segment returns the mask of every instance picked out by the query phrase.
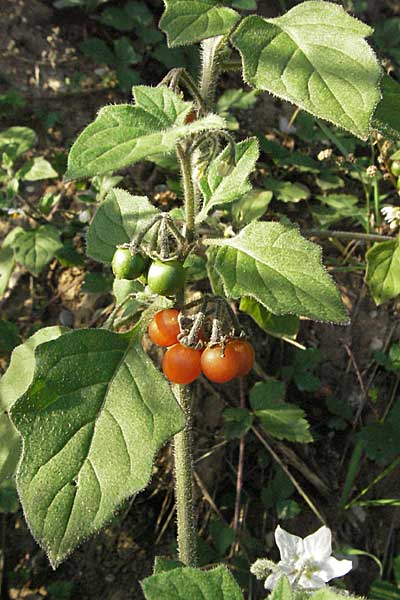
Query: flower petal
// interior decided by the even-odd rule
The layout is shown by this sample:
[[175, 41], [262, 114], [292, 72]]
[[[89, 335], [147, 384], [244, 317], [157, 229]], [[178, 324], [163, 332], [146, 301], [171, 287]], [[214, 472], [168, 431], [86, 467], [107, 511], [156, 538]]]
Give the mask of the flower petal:
[[339, 560], [331, 556], [317, 565], [318, 567], [318, 575], [323, 581], [327, 582], [334, 578], [343, 576], [347, 574], [352, 568], [352, 561], [344, 559], [345, 560]]
[[308, 558], [312, 558], [316, 562], [320, 562], [329, 557], [332, 553], [331, 536], [331, 531], [327, 526], [323, 526], [314, 533], [303, 539], [305, 555]]
[[280, 552], [281, 558], [284, 561], [296, 561], [299, 555], [303, 554], [303, 540], [299, 537], [291, 534], [283, 529], [278, 525], [275, 531], [275, 540]]
[[298, 588], [303, 589], [319, 589], [325, 587], [325, 582], [315, 573], [310, 574], [303, 574], [299, 579], [297, 584]]

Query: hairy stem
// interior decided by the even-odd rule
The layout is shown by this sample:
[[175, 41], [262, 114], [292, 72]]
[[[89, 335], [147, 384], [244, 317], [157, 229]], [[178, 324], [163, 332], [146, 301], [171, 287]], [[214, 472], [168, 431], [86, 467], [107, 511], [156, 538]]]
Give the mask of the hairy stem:
[[364, 233], [350, 232], [339, 231], [321, 230], [303, 230], [302, 233], [304, 236], [309, 237], [332, 238], [366, 241], [377, 242], [387, 241], [391, 241], [396, 238], [390, 236], [375, 234]]
[[177, 536], [179, 556], [179, 560], [187, 566], [196, 567], [197, 563], [196, 533], [195, 529], [193, 499], [193, 470], [192, 447], [192, 427], [190, 402], [191, 396], [189, 386], [174, 385], [173, 390], [178, 402], [185, 414], [186, 422], [185, 428], [174, 437], [175, 481], [175, 491], [177, 514]]
[[180, 164], [183, 183], [184, 194], [186, 229], [186, 236], [189, 243], [193, 241], [194, 237], [195, 229], [195, 192], [192, 177], [192, 168], [190, 156], [179, 144], [177, 147], [177, 154]]

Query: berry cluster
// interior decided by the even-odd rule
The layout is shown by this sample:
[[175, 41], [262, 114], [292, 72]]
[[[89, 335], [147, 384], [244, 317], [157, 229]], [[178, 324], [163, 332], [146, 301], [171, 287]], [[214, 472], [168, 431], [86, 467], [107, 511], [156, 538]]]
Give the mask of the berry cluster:
[[146, 277], [148, 285], [152, 293], [164, 296], [172, 296], [182, 289], [185, 281], [185, 270], [181, 262], [175, 259], [162, 261], [157, 259], [150, 263], [149, 259], [138, 252], [132, 253], [131, 249], [127, 247], [118, 247], [114, 254], [112, 262], [112, 269], [116, 278], [121, 279], [133, 280], [142, 276]]
[[255, 355], [253, 347], [244, 337], [225, 339], [220, 343], [206, 345], [204, 338], [204, 330], [201, 330], [199, 335], [201, 342], [192, 347], [180, 342], [181, 332], [179, 322], [180, 312], [175, 309], [165, 309], [158, 312], [151, 321], [148, 328], [148, 332], [151, 339], [157, 345], [168, 348], [163, 358], [162, 365], [163, 372], [169, 381], [181, 384], [188, 384], [194, 381], [202, 373], [211, 381], [217, 383], [225, 383], [235, 378], [247, 375], [254, 365]]

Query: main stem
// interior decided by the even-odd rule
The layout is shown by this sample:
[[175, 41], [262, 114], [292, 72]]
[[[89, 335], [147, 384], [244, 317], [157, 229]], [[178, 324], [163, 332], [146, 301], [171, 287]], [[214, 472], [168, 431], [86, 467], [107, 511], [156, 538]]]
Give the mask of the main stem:
[[[191, 395], [190, 386], [173, 385], [174, 393], [185, 415], [185, 426], [183, 430], [174, 436], [175, 488], [175, 492], [177, 515], [177, 535], [179, 559], [185, 566], [197, 567], [197, 547], [193, 493], [193, 461], [192, 438]], [[186, 238], [190, 245], [195, 236], [196, 196], [196, 190], [194, 182], [192, 157], [183, 144], [178, 144], [177, 151], [183, 182], [186, 229]], [[213, 103], [215, 87], [217, 76], [217, 65], [222, 38], [213, 38], [203, 43], [202, 68], [200, 80], [200, 88], [202, 111], [208, 111]]]
[[197, 548], [193, 498], [193, 480], [192, 473], [193, 469], [192, 450], [192, 425], [190, 401], [191, 397], [189, 386], [174, 385], [174, 393], [185, 415], [186, 423], [185, 428], [180, 432], [174, 436], [175, 482], [175, 490], [177, 513], [177, 536], [179, 556], [180, 561], [187, 566], [197, 567]]

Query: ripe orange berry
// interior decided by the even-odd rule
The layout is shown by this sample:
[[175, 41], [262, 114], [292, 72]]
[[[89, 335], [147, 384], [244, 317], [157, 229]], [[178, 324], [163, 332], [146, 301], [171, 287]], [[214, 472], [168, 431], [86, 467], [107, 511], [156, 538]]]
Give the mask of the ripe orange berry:
[[239, 361], [239, 355], [232, 346], [228, 342], [224, 348], [220, 345], [216, 345], [205, 349], [201, 356], [201, 368], [205, 376], [211, 381], [217, 383], [224, 383], [229, 381], [238, 375]]
[[180, 331], [178, 320], [179, 311], [175, 309], [165, 309], [156, 313], [150, 322], [148, 328], [148, 332], [151, 339], [157, 345], [165, 347], [170, 346], [177, 343], [177, 336], [179, 335]]
[[201, 370], [201, 351], [177, 343], [168, 349], [164, 355], [162, 362], [162, 367], [164, 374], [170, 382], [181, 384], [189, 384], [199, 377]]

